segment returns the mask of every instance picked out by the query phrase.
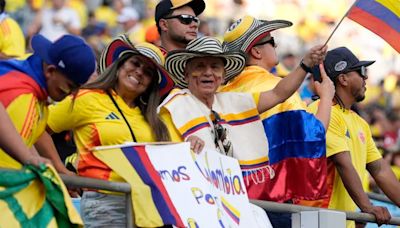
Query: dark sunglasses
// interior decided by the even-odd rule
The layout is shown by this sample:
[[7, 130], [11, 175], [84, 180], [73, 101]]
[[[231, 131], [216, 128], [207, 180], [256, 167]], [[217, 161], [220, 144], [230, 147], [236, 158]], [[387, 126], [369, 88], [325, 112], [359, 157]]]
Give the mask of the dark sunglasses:
[[224, 149], [225, 154], [226, 152], [227, 154], [230, 149], [231, 145], [231, 142], [227, 140], [226, 141], [227, 135], [227, 130], [219, 123], [223, 121], [220, 117], [218, 113], [213, 110], [211, 110], [212, 115], [214, 116], [213, 121], [214, 128], [214, 132], [215, 140], [214, 138], [215, 144], [215, 145], [219, 145], [218, 144], [219, 139], [222, 142]]
[[254, 46], [259, 46], [267, 44], [271, 44], [271, 46], [276, 47], [276, 44], [273, 37], [270, 37], [272, 38], [266, 41], [264, 41], [260, 43], [255, 44]]
[[176, 15], [165, 17], [163, 18], [166, 19], [173, 19], [175, 18], [179, 20], [182, 24], [189, 25], [194, 21], [197, 24], [201, 23], [200, 22], [199, 18], [191, 15], [181, 14], [183, 15]]
[[361, 66], [361, 67], [353, 69], [350, 69], [343, 72], [343, 73], [356, 72], [363, 78], [365, 79], [368, 78], [367, 73], [367, 68], [365, 66]]

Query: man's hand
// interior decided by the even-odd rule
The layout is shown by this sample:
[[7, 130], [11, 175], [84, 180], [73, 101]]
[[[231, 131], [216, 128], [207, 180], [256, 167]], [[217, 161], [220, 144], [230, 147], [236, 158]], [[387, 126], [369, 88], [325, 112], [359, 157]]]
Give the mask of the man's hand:
[[194, 152], [198, 154], [203, 150], [205, 143], [202, 139], [196, 136], [192, 135], [185, 140], [188, 142], [190, 142], [190, 147]]
[[387, 224], [390, 220], [391, 219], [391, 215], [386, 207], [377, 206], [373, 206], [369, 208], [361, 211], [368, 213], [369, 213], [374, 215], [376, 219], [376, 223], [380, 226], [383, 224]]
[[325, 58], [327, 50], [327, 46], [320, 45], [316, 45], [318, 46], [315, 46], [308, 51], [302, 60], [305, 65], [311, 68], [312, 67], [321, 63], [322, 63]]
[[49, 159], [45, 158], [33, 153], [29, 153], [29, 154], [25, 160], [22, 162], [26, 165], [33, 165], [39, 168], [42, 168], [44, 165], [49, 164], [51, 165], [52, 163]]

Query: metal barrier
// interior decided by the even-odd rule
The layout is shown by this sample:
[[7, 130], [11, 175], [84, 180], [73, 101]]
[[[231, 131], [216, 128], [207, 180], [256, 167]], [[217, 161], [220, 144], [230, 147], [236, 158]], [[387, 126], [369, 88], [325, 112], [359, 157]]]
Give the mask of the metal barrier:
[[[69, 176], [61, 174], [60, 175], [63, 181], [68, 187], [89, 188], [124, 193], [126, 196], [127, 220], [127, 227], [136, 227], [134, 221], [134, 215], [132, 207], [131, 188], [129, 184], [122, 182], [113, 182], [90, 178], [74, 176]], [[261, 207], [267, 211], [276, 212], [282, 212], [297, 213], [301, 211], [314, 211], [321, 210], [321, 208], [302, 206], [290, 204], [285, 204], [267, 201], [254, 200], [250, 200], [250, 202]], [[359, 222], [371, 222], [376, 223], [375, 217], [371, 214], [359, 212], [351, 212], [343, 211], [346, 215], [346, 220], [353, 220]], [[379, 194], [369, 193], [368, 194], [370, 198], [386, 202], [392, 203], [387, 197]], [[400, 225], [400, 217], [393, 217], [388, 224], [395, 225]], [[338, 210], [322, 209], [325, 210], [336, 211]]]
[[[254, 204], [259, 206], [268, 211], [275, 212], [285, 212], [296, 213], [302, 211], [312, 211], [321, 210], [321, 208], [303, 206], [290, 204], [285, 204], [267, 201], [254, 200], [250, 200], [250, 202]], [[356, 212], [340, 211], [346, 213], [346, 219], [349, 220], [353, 220], [359, 222], [371, 222], [376, 223], [376, 220], [374, 215], [366, 213], [360, 212]], [[389, 223], [387, 224], [396, 225], [400, 225], [400, 218], [398, 217], [392, 217]], [[323, 210], [335, 211], [339, 211], [340, 210], [332, 210], [323, 208]]]
[[132, 204], [131, 188], [128, 183], [120, 182], [113, 182], [97, 179], [82, 177], [75, 176], [71, 176], [60, 174], [60, 176], [65, 184], [70, 187], [88, 188], [111, 191], [116, 192], [124, 193], [126, 197], [127, 223], [127, 227], [129, 228], [133, 227], [136, 228], [134, 221], [134, 216]]

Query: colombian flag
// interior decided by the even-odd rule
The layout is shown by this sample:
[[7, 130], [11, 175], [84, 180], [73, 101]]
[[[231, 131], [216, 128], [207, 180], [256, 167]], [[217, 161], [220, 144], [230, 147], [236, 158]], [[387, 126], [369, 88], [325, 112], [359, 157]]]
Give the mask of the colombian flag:
[[19, 170], [0, 170], [0, 227], [83, 227], [82, 220], [72, 204], [72, 202], [66, 189], [56, 171], [51, 166], [41, 169], [31, 166], [26, 166]]
[[277, 113], [263, 120], [264, 127], [269, 143], [269, 163], [275, 174], [266, 185], [264, 190], [266, 195], [266, 199], [271, 201], [282, 202], [292, 199], [320, 199], [326, 196], [327, 167], [326, 154], [325, 130], [321, 122], [313, 115], [303, 110], [291, 110], [283, 112]]
[[133, 210], [135, 214], [135, 224], [140, 227], [157, 227], [169, 224], [181, 227], [185, 227], [163, 184], [159, 174], [152, 164], [146, 152], [146, 146], [130, 146], [128, 147], [124, 147], [112, 149], [103, 149], [94, 151], [94, 155], [108, 166], [115, 172], [126, 180], [132, 186], [132, 200]]
[[396, 50], [400, 53], [400, 0], [357, 0], [353, 7], [350, 10], [347, 17], [365, 27], [384, 39]]

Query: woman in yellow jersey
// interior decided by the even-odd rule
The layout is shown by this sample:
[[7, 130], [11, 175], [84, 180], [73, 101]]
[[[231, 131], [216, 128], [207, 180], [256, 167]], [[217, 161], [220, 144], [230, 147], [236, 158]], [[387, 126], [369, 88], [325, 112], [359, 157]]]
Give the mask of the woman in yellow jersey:
[[[121, 144], [128, 141], [141, 142], [169, 141], [170, 138], [166, 127], [158, 116], [156, 110], [162, 96], [170, 90], [174, 84], [162, 66], [164, 58], [160, 50], [154, 45], [147, 43], [140, 44], [134, 47], [126, 36], [122, 35], [113, 40], [101, 54], [99, 65], [100, 76], [92, 82], [83, 86], [75, 95], [69, 97], [50, 108], [48, 127], [52, 132], [59, 132], [72, 129], [78, 150], [77, 167], [78, 174], [82, 176], [106, 180], [127, 182], [105, 164], [96, 158], [90, 148], [98, 146]], [[93, 190], [88, 190], [83, 193], [81, 204], [81, 213], [86, 227], [121, 227], [126, 226], [126, 219], [125, 196]], [[150, 197], [144, 193], [141, 197]]]

